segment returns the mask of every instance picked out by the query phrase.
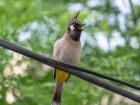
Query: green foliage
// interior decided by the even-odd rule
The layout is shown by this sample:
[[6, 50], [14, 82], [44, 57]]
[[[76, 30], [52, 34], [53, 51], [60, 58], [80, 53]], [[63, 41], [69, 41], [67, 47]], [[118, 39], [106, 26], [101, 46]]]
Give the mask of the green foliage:
[[[130, 10], [133, 8], [135, 13], [121, 13], [120, 9], [115, 4], [115, 0], [100, 0], [101, 5], [92, 6], [94, 7], [89, 6], [86, 0], [20, 0], [0, 0], [0, 38], [6, 39], [10, 41], [30, 49], [38, 53], [51, 57], [54, 43], [57, 39], [61, 37], [66, 29], [69, 22], [74, 13], [69, 9], [71, 5], [74, 5], [78, 3], [83, 6], [79, 19], [86, 24], [85, 31], [86, 34], [83, 40], [83, 49], [79, 66], [100, 72], [104, 74], [118, 78], [125, 81], [133, 83], [140, 86], [140, 64], [140, 23], [139, 19], [140, 15], [140, 6], [133, 3], [133, 7], [131, 7]], [[0, 105], [8, 105], [8, 102], [6, 100], [7, 93], [10, 88], [15, 99], [12, 105], [50, 105], [52, 98], [55, 85], [55, 81], [53, 81], [53, 77], [52, 72], [48, 72], [48, 68], [41, 64], [28, 58], [19, 56], [19, 55], [0, 47]], [[75, 77], [71, 76], [70, 80], [66, 83], [63, 90], [62, 101], [62, 105], [94, 105], [101, 105], [103, 96], [107, 95], [110, 100], [108, 104], [112, 105], [113, 95], [109, 92], [103, 89], [88, 83]], [[110, 43], [115, 31], [118, 32], [123, 39], [125, 40], [125, 44], [122, 46], [118, 46], [113, 49]], [[104, 51], [99, 47], [97, 38], [100, 32], [107, 38], [107, 42], [109, 49]], [[124, 17], [124, 26], [120, 25], [119, 18], [120, 15]], [[15, 74], [15, 70], [20, 71], [25, 71], [21, 74], [25, 75], [19, 75]], [[129, 104], [125, 101], [118, 104], [123, 105]], [[10, 71], [10, 75], [7, 75], [9, 72], [6, 72], [6, 69]], [[124, 88], [122, 85], [118, 85]], [[129, 6], [129, 0], [128, 1]]]

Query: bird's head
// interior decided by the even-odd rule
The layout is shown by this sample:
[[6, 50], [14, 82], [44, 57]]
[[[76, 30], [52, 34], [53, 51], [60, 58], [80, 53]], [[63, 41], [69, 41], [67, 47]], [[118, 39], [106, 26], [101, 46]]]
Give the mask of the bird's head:
[[78, 41], [80, 40], [81, 33], [83, 29], [83, 26], [86, 24], [82, 24], [77, 18], [80, 12], [77, 12], [79, 13], [75, 13], [77, 14], [71, 19], [70, 24], [69, 24], [67, 29], [68, 31], [68, 33], [73, 40]]

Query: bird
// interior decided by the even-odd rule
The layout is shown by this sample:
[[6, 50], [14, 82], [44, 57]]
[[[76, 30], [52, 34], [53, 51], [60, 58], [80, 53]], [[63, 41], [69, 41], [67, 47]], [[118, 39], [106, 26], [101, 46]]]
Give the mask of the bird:
[[[83, 26], [86, 25], [82, 23], [77, 19], [80, 12], [80, 11], [76, 13], [71, 19], [62, 37], [55, 42], [53, 50], [53, 56], [52, 58], [58, 61], [60, 61], [66, 63], [75, 65], [79, 62], [82, 49], [81, 45], [81, 41], [80, 40], [81, 34], [83, 30]], [[61, 95], [63, 84], [69, 79], [70, 75], [70, 74], [55, 68], [54, 69], [54, 79], [56, 82], [56, 86], [54, 91], [54, 95], [52, 101], [52, 105], [61, 105]]]

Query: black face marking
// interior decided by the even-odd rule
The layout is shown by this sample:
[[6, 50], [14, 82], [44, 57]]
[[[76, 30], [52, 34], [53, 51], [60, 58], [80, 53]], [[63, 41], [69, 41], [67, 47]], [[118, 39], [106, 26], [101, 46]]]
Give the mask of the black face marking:
[[79, 12], [75, 15], [77, 16], [74, 16], [70, 22], [70, 24], [69, 24], [67, 29], [70, 36], [73, 40], [78, 41], [80, 40], [81, 33], [83, 29], [82, 28], [83, 24], [78, 20], [77, 19], [77, 18], [79, 14]]

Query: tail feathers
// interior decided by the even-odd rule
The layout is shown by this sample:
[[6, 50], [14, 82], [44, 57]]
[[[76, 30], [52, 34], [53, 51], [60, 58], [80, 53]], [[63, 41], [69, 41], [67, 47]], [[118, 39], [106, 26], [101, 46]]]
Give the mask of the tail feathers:
[[60, 105], [60, 103], [58, 103], [54, 101], [53, 100], [52, 105]]
[[58, 82], [57, 81], [56, 86], [54, 96], [52, 101], [52, 105], [60, 105], [61, 103], [61, 93], [63, 84]]

